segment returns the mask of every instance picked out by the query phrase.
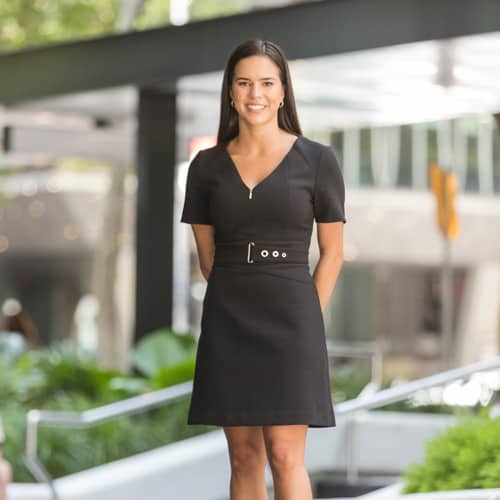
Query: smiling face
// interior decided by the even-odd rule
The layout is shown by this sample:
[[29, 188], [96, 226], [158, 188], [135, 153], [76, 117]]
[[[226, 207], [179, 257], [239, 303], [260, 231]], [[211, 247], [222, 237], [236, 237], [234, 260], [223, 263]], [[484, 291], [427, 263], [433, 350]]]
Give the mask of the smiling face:
[[270, 58], [264, 55], [256, 55], [243, 58], [235, 66], [233, 79], [230, 90], [230, 97], [234, 102], [234, 108], [242, 119], [251, 123], [261, 123], [276, 120], [279, 107], [284, 98], [284, 87], [281, 81], [279, 68]]

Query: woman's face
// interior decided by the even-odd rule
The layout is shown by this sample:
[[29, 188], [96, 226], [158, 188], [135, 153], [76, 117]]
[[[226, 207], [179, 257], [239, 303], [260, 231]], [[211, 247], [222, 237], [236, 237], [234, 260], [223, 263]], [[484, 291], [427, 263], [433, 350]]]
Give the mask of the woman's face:
[[[271, 59], [264, 55], [256, 55], [241, 59], [235, 67], [229, 96], [234, 100], [234, 108], [238, 113], [240, 118], [252, 123], [261, 123], [276, 119], [279, 106], [284, 97], [284, 89], [280, 77], [279, 69]], [[254, 109], [251, 104], [260, 105]]]

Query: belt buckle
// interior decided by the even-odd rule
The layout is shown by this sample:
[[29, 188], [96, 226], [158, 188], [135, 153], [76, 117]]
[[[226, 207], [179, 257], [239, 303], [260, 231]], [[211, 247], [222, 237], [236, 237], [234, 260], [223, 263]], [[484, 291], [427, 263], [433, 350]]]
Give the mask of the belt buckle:
[[251, 259], [251, 249], [255, 244], [256, 243], [252, 241], [248, 243], [247, 260], [248, 263], [254, 263], [254, 261], [255, 260]]

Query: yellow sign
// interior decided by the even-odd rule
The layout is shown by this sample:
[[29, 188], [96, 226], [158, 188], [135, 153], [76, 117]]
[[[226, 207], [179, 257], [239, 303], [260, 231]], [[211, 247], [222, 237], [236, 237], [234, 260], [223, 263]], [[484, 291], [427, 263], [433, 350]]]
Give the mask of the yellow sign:
[[456, 197], [458, 192], [458, 183], [455, 173], [451, 171], [442, 169], [438, 164], [429, 164], [429, 175], [431, 188], [435, 195], [437, 204], [437, 221], [438, 227], [442, 234], [449, 238], [456, 238], [459, 233], [459, 224], [458, 217], [455, 206]]

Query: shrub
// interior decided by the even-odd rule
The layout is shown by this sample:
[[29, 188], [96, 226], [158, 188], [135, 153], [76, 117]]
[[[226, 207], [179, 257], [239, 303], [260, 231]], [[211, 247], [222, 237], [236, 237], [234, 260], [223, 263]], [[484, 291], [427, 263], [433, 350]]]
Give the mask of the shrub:
[[465, 489], [486, 488], [500, 488], [500, 417], [493, 419], [489, 417], [486, 407], [476, 416], [460, 417], [456, 425], [450, 427], [425, 444], [425, 458], [423, 463], [411, 465], [404, 474], [405, 484], [401, 493], [411, 493]]
[[[56, 344], [49, 349], [28, 351], [13, 359], [0, 356], [0, 409], [6, 433], [5, 456], [12, 463], [14, 482], [28, 482], [33, 480], [23, 461], [26, 430], [26, 414], [29, 409], [53, 410], [79, 412], [107, 404], [152, 390], [170, 386], [193, 378], [196, 341], [191, 335], [179, 335], [167, 330], [160, 330], [143, 339], [131, 353], [134, 366], [146, 376], [134, 376], [114, 370], [107, 370], [100, 367], [97, 359], [91, 355], [78, 353], [67, 344]], [[116, 418], [85, 429], [62, 428], [41, 426], [39, 432], [39, 458], [54, 478], [56, 478], [145, 451], [213, 429], [213, 426], [186, 426], [189, 397], [162, 407], [154, 409], [142, 414]]]

